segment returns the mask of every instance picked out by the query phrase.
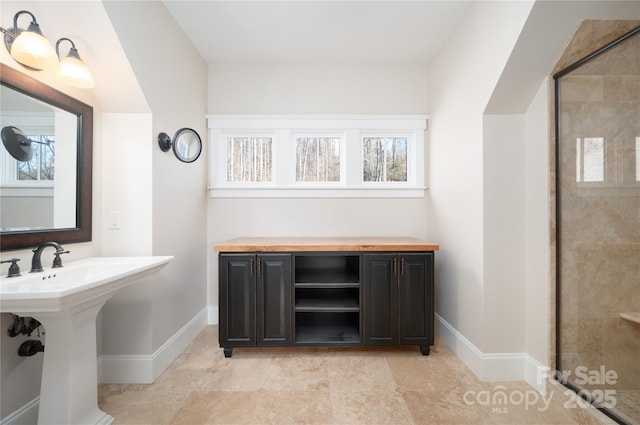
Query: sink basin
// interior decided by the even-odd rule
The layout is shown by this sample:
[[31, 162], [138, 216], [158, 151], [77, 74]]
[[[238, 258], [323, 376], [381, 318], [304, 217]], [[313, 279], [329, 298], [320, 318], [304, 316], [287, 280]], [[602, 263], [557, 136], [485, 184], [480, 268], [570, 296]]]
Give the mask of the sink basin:
[[9, 278], [3, 276], [0, 280], [0, 312], [8, 312], [16, 314], [61, 311], [103, 296], [118, 290], [133, 281], [155, 272], [170, 262], [173, 257], [169, 256], [152, 256], [148, 257], [96, 257], [65, 263], [63, 268], [49, 269], [36, 273], [23, 272], [22, 276]]
[[148, 257], [96, 257], [66, 263], [63, 268], [49, 269], [36, 273], [24, 273], [21, 277], [0, 278], [0, 312], [33, 317], [42, 323], [46, 334], [46, 339], [39, 405], [38, 424], [85, 424], [106, 425], [114, 423], [114, 418], [99, 409], [97, 405], [97, 372], [96, 317], [105, 302], [120, 289], [143, 277], [153, 274], [168, 264], [174, 258], [170, 256], [152, 256]]

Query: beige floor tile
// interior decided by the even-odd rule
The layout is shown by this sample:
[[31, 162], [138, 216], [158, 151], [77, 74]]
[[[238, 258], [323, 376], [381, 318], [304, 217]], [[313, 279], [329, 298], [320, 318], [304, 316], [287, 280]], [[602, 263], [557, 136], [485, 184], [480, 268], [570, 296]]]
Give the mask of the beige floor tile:
[[256, 424], [263, 424], [286, 425], [299, 424], [333, 424], [333, 419], [330, 395], [328, 391], [259, 391], [256, 409]]
[[268, 364], [267, 377], [263, 387], [265, 390], [296, 391], [329, 391], [328, 361], [326, 357], [301, 354], [302, 355], [294, 355], [288, 354], [280, 356], [273, 356]]
[[489, 416], [479, 405], [475, 405], [465, 402], [464, 394], [465, 390], [452, 390], [450, 391], [408, 391], [403, 394], [404, 399], [412, 415], [413, 419], [416, 424], [438, 424], [445, 425], [450, 424], [454, 425], [471, 424], [494, 424]]
[[413, 420], [411, 414], [404, 401], [401, 393], [394, 391], [371, 391], [349, 392], [338, 392], [332, 391], [330, 395], [333, 412], [333, 424], [353, 425], [358, 424], [369, 425], [382, 424], [386, 425], [393, 424], [412, 424]]
[[126, 391], [104, 395], [100, 397], [99, 407], [105, 412], [114, 416], [116, 425], [158, 425], [169, 424], [176, 413], [183, 405], [189, 394], [188, 392], [172, 391], [159, 391], [155, 392], [137, 391]]
[[[176, 424], [189, 425], [224, 424], [276, 425], [299, 424], [324, 424], [347, 425], [355, 424], [430, 425], [443, 424], [563, 424], [600, 425], [613, 423], [607, 417], [592, 414], [594, 409], [568, 408], [563, 386], [554, 386], [546, 400], [525, 382], [481, 382], [438, 338], [429, 356], [422, 356], [416, 347], [359, 349], [326, 347], [248, 348], [234, 350], [233, 358], [225, 358], [217, 342], [217, 326], [208, 326], [152, 385], [123, 385], [107, 384], [99, 386], [99, 406], [114, 417], [116, 425]], [[500, 403], [499, 392], [513, 397], [509, 403]], [[536, 402], [526, 405], [518, 400], [518, 393]]]
[[348, 356], [333, 356], [328, 358], [328, 367], [330, 383], [330, 388], [332, 392], [387, 391], [395, 391], [397, 386], [390, 369], [384, 356], [364, 356], [350, 355]]
[[215, 391], [228, 384], [232, 370], [224, 365], [224, 360], [218, 361], [203, 361], [198, 368], [198, 361], [194, 360], [192, 356], [198, 358], [202, 356], [187, 353], [182, 355], [157, 379], [153, 385], [145, 388], [146, 391], [168, 391], [166, 390], [192, 391], [196, 390], [203, 391]]
[[221, 424], [242, 424], [253, 425], [257, 424], [256, 407], [260, 396], [255, 392], [244, 392], [240, 391], [224, 392], [205, 392], [193, 391], [170, 423], [173, 425], [198, 425]]
[[421, 356], [419, 357], [404, 358], [394, 357], [387, 358], [387, 362], [397, 385], [402, 391], [449, 391], [463, 388], [463, 384], [458, 377], [460, 375], [439, 358], [428, 356], [429, 357]]

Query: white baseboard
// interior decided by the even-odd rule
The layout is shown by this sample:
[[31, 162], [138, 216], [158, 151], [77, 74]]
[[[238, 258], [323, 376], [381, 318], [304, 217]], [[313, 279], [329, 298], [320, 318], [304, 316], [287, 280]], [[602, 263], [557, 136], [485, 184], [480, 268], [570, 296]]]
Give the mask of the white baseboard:
[[38, 421], [39, 401], [39, 397], [38, 397], [29, 402], [19, 409], [13, 412], [1, 421], [0, 420], [0, 425], [15, 425], [36, 424]]
[[435, 314], [438, 335], [452, 351], [483, 381], [525, 381], [542, 393], [546, 395], [546, 378], [549, 368], [543, 365], [526, 353], [483, 353], [453, 327], [440, 316]]
[[103, 355], [98, 358], [99, 383], [142, 384], [153, 383], [184, 350], [208, 324], [209, 309], [205, 308], [168, 340], [157, 350], [151, 355]]
[[219, 311], [218, 306], [212, 306], [208, 307], [208, 324], [211, 325], [218, 325], [219, 323]]

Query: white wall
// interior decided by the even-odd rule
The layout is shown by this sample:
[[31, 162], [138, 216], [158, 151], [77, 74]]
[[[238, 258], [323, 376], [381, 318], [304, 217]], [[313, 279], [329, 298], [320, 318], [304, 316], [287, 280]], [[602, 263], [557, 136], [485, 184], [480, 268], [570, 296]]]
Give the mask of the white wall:
[[483, 245], [484, 265], [484, 346], [488, 352], [499, 353], [521, 353], [525, 351], [524, 336], [524, 317], [522, 313], [525, 309], [524, 286], [525, 207], [524, 178], [525, 159], [524, 152], [524, 117], [520, 115], [485, 115], [483, 122], [483, 205], [484, 226]]
[[[436, 312], [450, 325], [482, 352], [491, 352], [498, 348], [489, 345], [501, 339], [491, 336], [496, 330], [487, 328], [487, 318], [494, 314], [485, 310], [495, 307], [488, 297], [496, 292], [486, 285], [485, 264], [485, 233], [495, 231], [493, 217], [485, 222], [485, 214], [493, 214], [498, 206], [490, 206], [485, 210], [484, 198], [487, 185], [484, 181], [484, 164], [499, 164], [499, 158], [486, 158], [483, 143], [483, 115], [488, 101], [531, 7], [531, 2], [479, 2], [474, 4], [461, 26], [466, 29], [457, 33], [431, 62], [429, 68], [430, 159], [429, 178], [428, 229], [432, 238], [441, 245], [437, 263]], [[493, 298], [499, 306], [505, 303], [498, 293], [498, 299]]]
[[[426, 114], [427, 78], [426, 66], [418, 64], [377, 65], [373, 64], [349, 64], [345, 65], [252, 63], [248, 64], [212, 64], [209, 71], [209, 113], [258, 114], [352, 114]], [[426, 228], [426, 198], [367, 199], [295, 198], [208, 198], [208, 239], [210, 270], [208, 305], [218, 306], [217, 257], [212, 249], [215, 244], [231, 238], [245, 236], [411, 236], [429, 240]]]
[[[100, 179], [104, 184], [102, 218], [102, 256], [145, 256], [152, 255], [152, 189], [153, 185], [152, 162], [152, 145], [149, 141], [152, 119], [151, 114], [133, 114], [105, 113], [100, 117], [103, 124], [102, 171]], [[100, 353], [104, 355], [144, 355], [152, 352], [151, 334], [153, 326], [152, 319], [152, 293], [153, 277], [142, 279], [115, 294], [113, 298], [106, 303], [101, 312], [102, 326]], [[111, 229], [111, 213], [116, 211], [119, 215], [120, 229]]]
[[[479, 376], [490, 379], [498, 377], [509, 365], [511, 377], [527, 380], [544, 391], [536, 376], [549, 364], [550, 350], [549, 227], [549, 99], [546, 79], [572, 33], [582, 19], [627, 19], [640, 14], [640, 3], [605, 1], [538, 1], [533, 4], [526, 2], [477, 2], [464, 25], [465, 31], [458, 33], [429, 65], [430, 158], [433, 162], [430, 168], [429, 231], [442, 248], [437, 266], [437, 312], [442, 319], [442, 330], [449, 335], [454, 348]], [[460, 208], [460, 198], [468, 204], [467, 208]]]
[[525, 239], [524, 252], [525, 303], [524, 310], [526, 352], [542, 365], [549, 365], [550, 354], [550, 309], [552, 304], [550, 298], [550, 235], [551, 229], [549, 221], [550, 212], [550, 181], [549, 176], [550, 166], [549, 137], [551, 129], [549, 127], [549, 79], [545, 78], [540, 86], [525, 115], [524, 130], [525, 143], [524, 148], [524, 235]]
[[[138, 220], [143, 220], [150, 230], [150, 237], [137, 242], [137, 246], [147, 245], [153, 255], [174, 255], [174, 259], [166, 268], [149, 279], [148, 293], [140, 295], [140, 301], [150, 306], [149, 324], [144, 331], [151, 341], [144, 354], [152, 355], [179, 331], [206, 308], [206, 210], [206, 153], [196, 162], [189, 164], [182, 163], [170, 152], [162, 152], [157, 145], [157, 136], [161, 131], [173, 135], [181, 127], [194, 128], [206, 142], [207, 65], [182, 32], [161, 2], [129, 1], [125, 2], [104, 2], [105, 8], [117, 33], [151, 111], [152, 120], [142, 140], [144, 146], [141, 160], [150, 165], [146, 178], [148, 182], [140, 199], [135, 199], [141, 192], [139, 186], [116, 185], [114, 190], [127, 192], [128, 203], [141, 207]], [[120, 343], [117, 352], [106, 342], [116, 338], [117, 329], [112, 329], [104, 318], [105, 350], [122, 355], [129, 354], [129, 349]], [[129, 339], [131, 348], [137, 335], [118, 335], [119, 339]], [[135, 298], [118, 300], [135, 308]], [[131, 161], [127, 167], [135, 167], [135, 161]], [[129, 215], [121, 220], [134, 219]]]
[[[149, 142], [152, 120], [151, 114], [130, 114], [106, 113], [102, 115], [103, 129], [103, 143], [101, 159], [103, 164], [100, 180], [104, 182], [102, 218], [103, 223], [102, 254], [106, 256], [143, 256], [152, 254], [152, 190], [153, 185], [152, 162], [152, 151], [153, 145]], [[112, 217], [115, 213], [119, 214], [119, 228], [112, 228]]]
[[211, 64], [209, 72], [209, 91], [208, 114], [325, 114], [329, 115], [346, 114], [424, 114], [427, 107], [426, 65], [407, 63], [390, 64], [386, 63], [356, 64], [333, 63], [237, 63]]

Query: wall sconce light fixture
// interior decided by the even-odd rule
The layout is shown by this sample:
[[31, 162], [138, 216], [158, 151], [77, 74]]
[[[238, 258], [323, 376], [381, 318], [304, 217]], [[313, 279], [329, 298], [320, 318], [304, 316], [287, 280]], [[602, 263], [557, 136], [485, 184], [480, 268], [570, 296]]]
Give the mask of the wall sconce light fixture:
[[196, 161], [200, 155], [202, 150], [202, 142], [198, 133], [194, 130], [190, 128], [180, 128], [175, 134], [172, 141], [171, 137], [166, 132], [161, 132], [158, 136], [158, 142], [160, 149], [164, 152], [166, 152], [173, 148], [173, 151], [176, 157], [182, 162], [189, 163]]
[[[43, 69], [55, 70], [58, 65], [58, 60], [54, 50], [50, 43], [43, 35], [34, 15], [26, 10], [22, 10], [15, 14], [13, 20], [13, 28], [7, 30], [0, 28], [1, 32], [5, 34], [4, 41], [6, 48], [14, 59], [22, 65], [35, 70], [45, 70]], [[19, 29], [17, 23], [18, 17], [23, 14], [29, 14], [32, 20], [27, 30]]]
[[[55, 50], [43, 35], [34, 15], [30, 11], [23, 10], [16, 13], [13, 19], [13, 28], [9, 29], [0, 28], [0, 30], [4, 35], [4, 42], [5, 46], [14, 60], [20, 64], [32, 70], [57, 70], [57, 77], [65, 84], [81, 88], [94, 88], [94, 80], [86, 64], [81, 60], [75, 45], [69, 38], [61, 38], [57, 41]], [[27, 30], [19, 29], [17, 25], [18, 17], [23, 14], [28, 14], [32, 20]], [[63, 41], [71, 42], [71, 47], [69, 52], [64, 58], [60, 58], [59, 47]]]
[[[60, 38], [56, 43], [56, 52], [57, 56], [60, 60], [57, 76], [63, 82], [69, 85], [81, 88], [94, 88], [94, 81], [91, 73], [85, 63], [81, 60], [77, 50], [73, 41], [68, 38]], [[67, 41], [72, 44], [69, 53], [64, 58], [60, 58], [59, 46], [62, 41]]]

